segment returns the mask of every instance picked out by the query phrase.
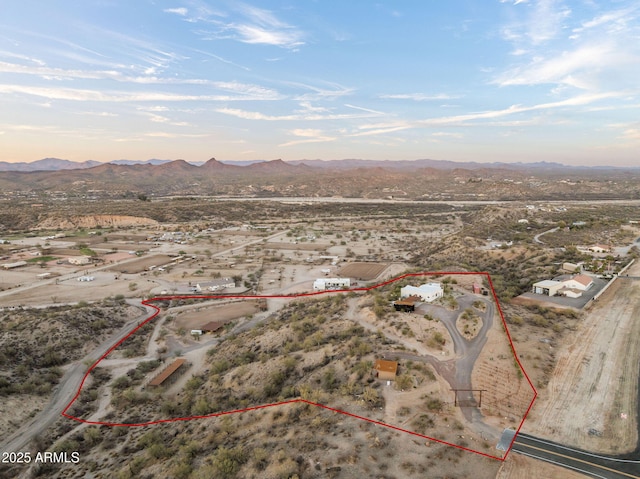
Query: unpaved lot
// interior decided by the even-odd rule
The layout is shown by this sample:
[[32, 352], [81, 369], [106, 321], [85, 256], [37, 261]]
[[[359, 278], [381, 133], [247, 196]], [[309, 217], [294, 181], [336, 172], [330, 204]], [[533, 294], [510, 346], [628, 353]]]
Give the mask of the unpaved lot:
[[121, 265], [116, 265], [109, 269], [111, 271], [125, 273], [140, 273], [152, 266], [162, 266], [174, 260], [169, 255], [151, 255], [153, 256], [143, 257], [138, 260], [125, 263]]
[[518, 454], [512, 453], [502, 465], [495, 479], [527, 479], [536, 478], [559, 479], [584, 479], [588, 477], [565, 468], [557, 466]]
[[366, 281], [375, 279], [387, 268], [388, 264], [384, 263], [362, 263], [354, 262], [342, 267], [339, 271], [339, 275], [343, 277], [352, 277], [356, 279]]
[[[596, 452], [607, 453], [621, 453], [633, 450], [637, 442], [637, 420], [638, 364], [640, 360], [640, 280], [620, 278], [616, 281], [587, 314], [570, 341], [559, 350], [557, 365], [547, 388], [542, 391], [523, 430], [529, 433], [549, 438], [562, 443]], [[640, 272], [640, 264], [635, 264], [629, 272], [629, 276], [637, 276]]]
[[188, 330], [195, 329], [199, 329], [203, 325], [211, 321], [226, 322], [237, 318], [254, 314], [259, 311], [258, 305], [257, 301], [246, 300], [213, 307], [200, 309], [179, 314], [176, 318], [175, 324], [177, 328], [184, 328]]

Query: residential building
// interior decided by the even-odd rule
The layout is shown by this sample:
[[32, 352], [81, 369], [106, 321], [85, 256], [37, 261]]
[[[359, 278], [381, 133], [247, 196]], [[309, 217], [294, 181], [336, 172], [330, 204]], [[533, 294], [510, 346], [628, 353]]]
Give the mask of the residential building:
[[400, 295], [402, 299], [412, 296], [416, 296], [425, 302], [432, 302], [443, 296], [443, 290], [440, 283], [430, 282], [417, 287], [413, 286], [406, 286], [401, 288]]
[[592, 287], [594, 283], [592, 277], [582, 274], [569, 277], [563, 277], [553, 280], [544, 280], [533, 284], [532, 289], [532, 293], [550, 296], [556, 296], [556, 295], [574, 298], [580, 297], [584, 291], [586, 291]]
[[582, 274], [578, 274], [568, 279], [563, 281], [564, 287], [574, 289], [581, 291], [585, 291], [592, 287], [594, 283], [592, 278], [586, 275]]
[[319, 278], [314, 281], [313, 285], [313, 289], [317, 291], [330, 290], [334, 290], [347, 289], [351, 287], [350, 278]]

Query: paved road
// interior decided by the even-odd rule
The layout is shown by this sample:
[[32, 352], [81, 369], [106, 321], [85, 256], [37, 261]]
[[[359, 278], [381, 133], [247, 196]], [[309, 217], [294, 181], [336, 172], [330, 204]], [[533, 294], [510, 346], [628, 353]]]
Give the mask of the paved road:
[[0, 451], [11, 452], [24, 451], [32, 439], [41, 434], [57, 420], [65, 408], [75, 396], [87, 370], [87, 364], [93, 364], [143, 320], [147, 319], [156, 310], [141, 305], [140, 301], [129, 300], [129, 304], [143, 308], [146, 312], [137, 318], [126, 323], [121, 329], [114, 333], [106, 340], [101, 343], [96, 349], [79, 361], [72, 364], [55, 388], [50, 401], [33, 419], [11, 435], [3, 440], [0, 446]]
[[511, 451], [570, 469], [590, 477], [601, 479], [640, 479], [640, 460], [632, 459], [624, 459], [594, 454], [561, 445], [551, 441], [520, 433], [516, 438]]

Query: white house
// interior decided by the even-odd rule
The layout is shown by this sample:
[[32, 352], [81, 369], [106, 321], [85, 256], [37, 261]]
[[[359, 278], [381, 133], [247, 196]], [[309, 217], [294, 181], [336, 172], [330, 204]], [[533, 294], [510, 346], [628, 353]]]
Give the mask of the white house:
[[406, 286], [402, 288], [400, 292], [401, 298], [406, 298], [411, 296], [415, 296], [420, 297], [422, 301], [427, 302], [431, 302], [443, 296], [443, 291], [442, 287], [440, 283], [426, 283], [418, 287], [412, 286]]
[[351, 287], [350, 278], [319, 278], [314, 281], [313, 286], [313, 290], [320, 291], [334, 289], [346, 289]]
[[581, 291], [585, 291], [592, 287], [594, 283], [593, 282], [592, 278], [584, 274], [580, 274], [564, 281], [563, 282], [564, 287], [574, 289]]
[[559, 295], [574, 298], [580, 297], [582, 293], [592, 287], [594, 283], [591, 277], [581, 274], [562, 280], [544, 280], [533, 284], [532, 291], [533, 293], [551, 296]]

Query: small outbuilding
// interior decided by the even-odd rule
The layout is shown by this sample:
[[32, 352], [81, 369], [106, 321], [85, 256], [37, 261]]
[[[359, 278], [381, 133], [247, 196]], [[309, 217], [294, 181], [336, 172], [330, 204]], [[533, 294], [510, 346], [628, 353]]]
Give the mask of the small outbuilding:
[[396, 311], [410, 312], [414, 312], [416, 303], [420, 302], [422, 300], [416, 296], [411, 296], [406, 298], [395, 301], [393, 304]]
[[564, 262], [562, 266], [562, 270], [571, 273], [579, 272], [581, 270], [581, 266], [578, 264], [573, 263], [569, 262]]
[[82, 256], [77, 256], [69, 257], [67, 261], [68, 261], [69, 264], [76, 265], [86, 265], [90, 263], [91, 263], [91, 257], [84, 255]]
[[395, 380], [397, 374], [398, 364], [396, 361], [391, 361], [380, 359], [375, 361], [375, 367], [376, 373], [378, 378], [384, 380]]
[[226, 322], [222, 321], [211, 321], [201, 326], [200, 330], [204, 333], [212, 333], [217, 331], [223, 328]]
[[18, 268], [24, 266], [28, 264], [26, 261], [19, 261], [11, 263], [6, 263], [2, 265], [2, 268], [6, 270]]
[[148, 383], [148, 387], [159, 387], [168, 385], [175, 381], [178, 376], [179, 376], [179, 372], [183, 372], [188, 366], [186, 359], [182, 358], [178, 358], [158, 374]]

